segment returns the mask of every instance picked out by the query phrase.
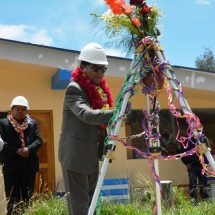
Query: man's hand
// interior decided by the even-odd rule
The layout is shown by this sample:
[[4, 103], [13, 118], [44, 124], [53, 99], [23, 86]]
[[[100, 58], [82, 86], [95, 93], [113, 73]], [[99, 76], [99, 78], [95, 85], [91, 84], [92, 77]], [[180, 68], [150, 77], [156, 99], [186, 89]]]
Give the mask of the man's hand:
[[27, 147], [23, 148], [19, 148], [17, 151], [17, 154], [23, 157], [28, 158], [29, 156], [29, 151]]

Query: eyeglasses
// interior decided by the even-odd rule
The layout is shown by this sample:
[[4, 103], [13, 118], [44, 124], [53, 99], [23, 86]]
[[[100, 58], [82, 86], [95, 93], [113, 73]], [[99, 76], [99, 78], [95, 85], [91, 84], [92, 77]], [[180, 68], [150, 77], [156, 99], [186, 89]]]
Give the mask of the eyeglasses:
[[107, 70], [107, 66], [106, 68], [104, 65], [101, 65], [89, 64], [90, 68], [94, 70], [94, 72], [97, 72], [95, 73], [100, 72], [104, 74]]

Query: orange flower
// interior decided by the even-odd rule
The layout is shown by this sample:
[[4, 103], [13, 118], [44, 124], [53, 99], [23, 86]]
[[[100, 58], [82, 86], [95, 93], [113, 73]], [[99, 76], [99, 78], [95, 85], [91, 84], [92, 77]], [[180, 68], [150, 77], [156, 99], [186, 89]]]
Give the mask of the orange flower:
[[138, 18], [134, 17], [132, 17], [131, 20], [133, 24], [137, 27], [140, 27], [141, 25], [141, 23]]
[[125, 0], [105, 0], [107, 5], [109, 5], [110, 8], [113, 13], [113, 14], [117, 15], [115, 14], [123, 14], [124, 12], [123, 8], [126, 6]]

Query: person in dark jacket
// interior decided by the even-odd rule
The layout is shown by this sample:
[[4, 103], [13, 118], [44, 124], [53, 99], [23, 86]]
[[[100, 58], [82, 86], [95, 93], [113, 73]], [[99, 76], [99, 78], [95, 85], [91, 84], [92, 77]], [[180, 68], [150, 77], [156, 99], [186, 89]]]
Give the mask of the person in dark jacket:
[[[200, 192], [200, 197], [203, 201], [204, 200], [208, 198], [207, 187], [207, 176], [201, 172], [203, 168], [202, 165], [199, 159], [199, 157], [195, 152], [194, 154], [186, 156], [181, 158], [182, 162], [186, 165], [189, 179], [189, 184], [190, 198], [194, 201], [196, 202], [198, 198], [197, 195], [197, 183], [199, 184]], [[188, 145], [186, 149], [181, 146], [181, 152], [189, 151], [196, 147], [197, 141], [193, 136], [188, 142]], [[208, 163], [208, 162], [205, 156], [204, 155], [205, 162]]]
[[27, 99], [22, 96], [18, 96], [13, 99], [11, 105], [11, 113], [5, 118], [0, 120], [0, 135], [5, 144], [2, 152], [4, 156], [2, 161], [3, 165], [2, 169], [3, 173], [4, 182], [5, 190], [5, 194], [8, 202], [7, 207], [7, 214], [21, 214], [20, 201], [24, 202], [24, 205], [27, 205], [34, 191], [34, 185], [36, 173], [39, 169], [39, 162], [37, 154], [38, 149], [41, 147], [42, 141], [39, 132], [37, 124], [35, 120], [31, 119], [27, 113], [27, 110], [29, 107]]
[[111, 93], [104, 77], [106, 70], [106, 65], [108, 65], [106, 55], [102, 47], [98, 44], [94, 43], [90, 43], [83, 48], [79, 56], [80, 64], [72, 73], [72, 80], [66, 89], [63, 108], [63, 116], [58, 155], [62, 168], [65, 185], [65, 191], [70, 195], [67, 195], [69, 214], [72, 215], [86, 215], [93, 196], [98, 178], [99, 166], [99, 154], [100, 143], [104, 138], [106, 134], [106, 126], [113, 115], [112, 104], [113, 103]]
[[4, 146], [4, 142], [0, 136], [0, 152], [3, 150]]

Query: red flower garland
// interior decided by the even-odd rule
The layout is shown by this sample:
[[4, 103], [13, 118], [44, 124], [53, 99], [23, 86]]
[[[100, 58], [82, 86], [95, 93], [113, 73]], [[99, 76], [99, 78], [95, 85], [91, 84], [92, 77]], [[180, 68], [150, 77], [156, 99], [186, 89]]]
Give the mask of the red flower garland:
[[[77, 67], [73, 72], [72, 70], [72, 80], [76, 81], [80, 86], [84, 89], [88, 96], [89, 102], [93, 109], [102, 109], [105, 105], [106, 104], [99, 95], [99, 94], [94, 83], [84, 75], [83, 71], [79, 68], [81, 67]], [[113, 107], [113, 102], [112, 95], [106, 81], [107, 80], [103, 78], [100, 84], [99, 85], [107, 96], [107, 104], [110, 106], [108, 107]]]
[[29, 123], [29, 122], [26, 117], [23, 122], [21, 123], [23, 124], [19, 124], [12, 115], [8, 115], [7, 117], [9, 121], [12, 125], [14, 129], [19, 135], [19, 136], [21, 143], [21, 147], [23, 148], [25, 147], [24, 132], [28, 127]]

